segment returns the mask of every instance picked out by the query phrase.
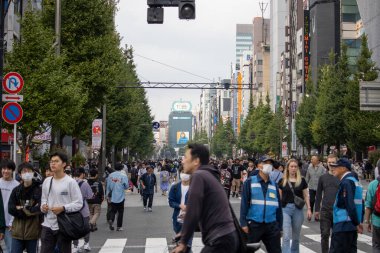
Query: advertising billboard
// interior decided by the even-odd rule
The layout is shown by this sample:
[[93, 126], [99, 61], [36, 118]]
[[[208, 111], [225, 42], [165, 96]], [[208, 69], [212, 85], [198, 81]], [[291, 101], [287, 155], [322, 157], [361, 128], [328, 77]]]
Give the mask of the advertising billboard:
[[187, 144], [189, 140], [189, 132], [185, 131], [178, 131], [177, 134], [177, 144], [182, 145]]

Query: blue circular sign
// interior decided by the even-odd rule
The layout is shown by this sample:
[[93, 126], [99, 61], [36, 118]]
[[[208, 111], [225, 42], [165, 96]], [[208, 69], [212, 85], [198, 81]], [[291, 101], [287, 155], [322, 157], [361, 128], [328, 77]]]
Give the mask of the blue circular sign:
[[158, 130], [160, 127], [160, 123], [158, 122], [153, 122], [152, 125], [153, 129]]
[[8, 102], [10, 103], [5, 104], [2, 109], [2, 116], [5, 122], [6, 122], [9, 124], [15, 124], [19, 122], [22, 118], [23, 116], [23, 112], [22, 108], [18, 103], [14, 102]]

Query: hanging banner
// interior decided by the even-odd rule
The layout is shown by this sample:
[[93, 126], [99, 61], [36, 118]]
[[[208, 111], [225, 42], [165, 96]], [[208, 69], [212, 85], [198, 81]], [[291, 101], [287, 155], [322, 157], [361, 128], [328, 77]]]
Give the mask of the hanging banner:
[[102, 119], [95, 119], [92, 124], [92, 149], [95, 150], [99, 150], [101, 149], [102, 133]]
[[288, 155], [288, 146], [287, 148], [288, 144], [287, 142], [282, 142], [282, 157], [287, 157]]

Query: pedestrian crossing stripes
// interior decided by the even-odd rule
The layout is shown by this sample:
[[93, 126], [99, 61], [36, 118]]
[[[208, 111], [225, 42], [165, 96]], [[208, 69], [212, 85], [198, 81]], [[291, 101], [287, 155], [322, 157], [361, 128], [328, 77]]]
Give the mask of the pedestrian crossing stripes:
[[[164, 238], [145, 238], [145, 245], [128, 245], [127, 242], [128, 242], [127, 238], [121, 238], [119, 239], [107, 239], [102, 246], [93, 246], [91, 252], [106, 253], [123, 253], [128, 252], [131, 250], [140, 250], [137, 252], [152, 253], [169, 253], [174, 246], [171, 244], [170, 239]], [[300, 252], [305, 253], [316, 253], [321, 251], [319, 250], [321, 239], [321, 234], [303, 234], [302, 236], [309, 239], [317, 244], [312, 244], [308, 243], [301, 239], [300, 248]], [[192, 245], [192, 253], [200, 253], [204, 246], [200, 237], [194, 237]], [[365, 244], [372, 247], [372, 240], [371, 236], [360, 234], [358, 236], [358, 245], [360, 248], [360, 244]], [[265, 247], [263, 244], [261, 249], [258, 250], [257, 253], [265, 253]], [[82, 238], [79, 242], [79, 246], [83, 245], [84, 242]], [[366, 253], [366, 251], [360, 250], [358, 249], [357, 253]], [[313, 245], [313, 249], [309, 247]]]

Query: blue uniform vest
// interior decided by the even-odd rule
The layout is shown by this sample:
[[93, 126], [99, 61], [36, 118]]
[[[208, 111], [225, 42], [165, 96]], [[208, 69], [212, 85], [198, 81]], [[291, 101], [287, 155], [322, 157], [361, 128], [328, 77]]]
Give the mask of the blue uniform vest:
[[279, 207], [279, 201], [276, 188], [276, 184], [270, 179], [268, 187], [265, 198], [260, 183], [258, 180], [257, 176], [252, 176], [251, 179], [251, 201], [250, 199], [251, 204], [247, 216], [247, 220], [251, 220], [260, 223], [270, 223], [276, 221], [276, 212]]
[[[352, 177], [348, 177], [346, 178], [354, 182], [356, 187], [355, 190], [354, 202], [355, 204], [357, 216], [360, 223], [362, 222], [362, 210], [363, 212], [362, 194], [363, 190], [362, 187], [356, 178]], [[340, 189], [337, 194], [334, 206], [333, 215], [333, 223], [347, 222], [351, 220], [346, 209], [342, 209], [337, 207], [338, 195], [340, 191]]]

